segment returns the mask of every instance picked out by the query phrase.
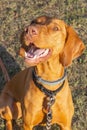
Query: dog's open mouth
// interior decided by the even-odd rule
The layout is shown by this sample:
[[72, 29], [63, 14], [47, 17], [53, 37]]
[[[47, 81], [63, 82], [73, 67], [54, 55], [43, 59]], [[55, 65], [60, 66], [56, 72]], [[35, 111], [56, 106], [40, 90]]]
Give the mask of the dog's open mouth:
[[33, 61], [43, 58], [48, 57], [49, 53], [50, 53], [50, 49], [41, 49], [37, 47], [32, 43], [30, 43], [26, 52], [25, 53], [25, 59], [26, 59], [32, 62]]

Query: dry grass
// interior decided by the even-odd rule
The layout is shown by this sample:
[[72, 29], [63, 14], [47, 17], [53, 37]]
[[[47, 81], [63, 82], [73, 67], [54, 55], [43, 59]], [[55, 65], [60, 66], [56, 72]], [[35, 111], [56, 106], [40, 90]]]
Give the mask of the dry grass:
[[[32, 19], [38, 16], [43, 15], [55, 16], [66, 21], [67, 23], [72, 25], [76, 30], [77, 31], [87, 47], [87, 39], [86, 41], [87, 33], [87, 4], [86, 0], [44, 0], [46, 1], [36, 0], [0, 0], [0, 27], [1, 25], [0, 34], [0, 56], [5, 64], [7, 69], [10, 76], [11, 77], [20, 70], [25, 68], [25, 66], [22, 59], [18, 56], [18, 52], [20, 45], [20, 35], [24, 27], [29, 24]], [[87, 99], [87, 49], [82, 56], [78, 59], [73, 62], [72, 66], [68, 68], [68, 74], [69, 80], [71, 87], [73, 98], [75, 106], [75, 113], [72, 124], [73, 130], [85, 130], [87, 129], [87, 125], [86, 121], [87, 117], [86, 103]], [[2, 90], [5, 83], [3, 75], [1, 69], [0, 70], [0, 90]], [[4, 121], [0, 119], [0, 130], [4, 130]], [[58, 126], [54, 126], [54, 130], [58, 130]], [[43, 128], [39, 128], [37, 129], [41, 129]]]

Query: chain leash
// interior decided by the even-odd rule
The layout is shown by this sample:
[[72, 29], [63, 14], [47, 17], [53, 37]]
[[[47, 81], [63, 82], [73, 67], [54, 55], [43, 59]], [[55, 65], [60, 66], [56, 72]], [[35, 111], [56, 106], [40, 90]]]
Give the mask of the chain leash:
[[[36, 75], [35, 71], [33, 71], [32, 75], [33, 73], [33, 80], [35, 84], [40, 90], [41, 91], [48, 97], [47, 108], [47, 117], [46, 130], [51, 130], [52, 116], [52, 109], [51, 108], [55, 101], [55, 97], [57, 93], [61, 91], [61, 90], [64, 86], [65, 80], [67, 76], [66, 70], [64, 71], [64, 75], [61, 79], [57, 79], [59, 80], [53, 82], [47, 81], [46, 81], [42, 79]], [[62, 82], [61, 86], [59, 87], [55, 90], [53, 90], [53, 91], [48, 89], [43, 86], [43, 84], [47, 83], [45, 84], [49, 83], [51, 86], [51, 84], [54, 85], [56, 83], [57, 84], [61, 83]]]
[[48, 97], [47, 109], [48, 111], [47, 116], [46, 129], [47, 130], [51, 130], [52, 117], [52, 109], [51, 108], [55, 101], [55, 98], [53, 94], [51, 97]]

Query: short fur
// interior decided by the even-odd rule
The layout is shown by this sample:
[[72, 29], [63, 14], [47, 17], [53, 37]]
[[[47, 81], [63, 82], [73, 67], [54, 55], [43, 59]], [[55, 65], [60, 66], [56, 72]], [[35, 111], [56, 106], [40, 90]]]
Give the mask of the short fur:
[[[25, 61], [30, 67], [20, 72], [11, 79], [5, 86], [0, 96], [0, 114], [2, 118], [6, 119], [6, 126], [7, 130], [12, 130], [12, 119], [16, 119], [22, 117], [23, 117], [23, 126], [24, 130], [32, 130], [33, 127], [39, 124], [45, 124], [44, 120], [46, 116], [47, 110], [47, 96], [38, 89], [35, 85], [32, 78], [32, 71], [34, 67], [37, 74], [38, 75], [43, 79], [53, 81], [58, 79], [62, 77], [64, 73], [64, 68], [70, 65], [71, 65], [73, 59], [74, 59], [81, 55], [85, 47], [83, 43], [74, 30], [63, 21], [55, 18], [51, 18], [44, 16], [43, 16], [33, 20], [30, 25], [26, 27], [24, 32], [22, 36], [23, 41], [22, 46], [20, 49], [20, 55], [25, 58]], [[73, 102], [72, 99], [71, 92], [69, 86], [68, 81], [66, 78], [63, 89], [58, 93], [57, 93], [54, 105], [52, 107], [53, 114], [52, 123], [56, 123], [60, 124], [61, 130], [71, 130], [71, 123], [74, 112]], [[49, 49], [49, 53], [45, 56], [43, 56], [39, 58], [31, 59], [33, 58], [26, 58], [25, 56], [25, 52], [31, 51], [29, 47], [30, 47], [31, 42], [34, 47], [35, 45], [38, 50], [38, 48], [43, 49]], [[47, 89], [54, 90], [59, 87], [60, 87], [61, 83], [57, 85], [52, 87], [48, 85], [44, 85]], [[38, 52], [33, 52], [36, 53]]]

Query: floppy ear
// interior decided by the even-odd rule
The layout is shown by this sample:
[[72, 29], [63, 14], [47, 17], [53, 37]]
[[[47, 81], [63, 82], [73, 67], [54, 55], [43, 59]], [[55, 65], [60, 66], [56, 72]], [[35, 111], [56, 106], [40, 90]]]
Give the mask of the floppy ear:
[[67, 67], [68, 66], [72, 63], [72, 60], [80, 56], [85, 48], [84, 44], [83, 43], [79, 37], [78, 36], [76, 32], [69, 26], [67, 26], [66, 29], [67, 35], [64, 48], [61, 54], [60, 55], [60, 62], [61, 62], [63, 66]]

